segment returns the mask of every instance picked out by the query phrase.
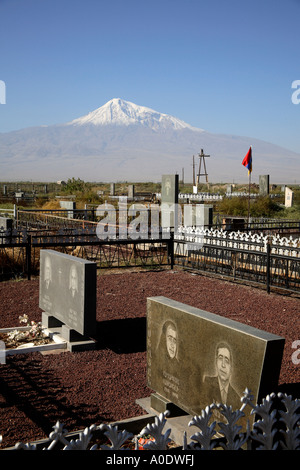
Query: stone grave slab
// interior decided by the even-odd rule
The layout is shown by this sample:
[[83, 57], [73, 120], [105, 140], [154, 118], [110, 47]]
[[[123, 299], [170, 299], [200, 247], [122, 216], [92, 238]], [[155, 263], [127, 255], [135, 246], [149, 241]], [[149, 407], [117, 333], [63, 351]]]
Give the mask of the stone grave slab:
[[[157, 401], [161, 396], [161, 403], [172, 403], [190, 415], [197, 415], [208, 405], [215, 403], [225, 403], [235, 410], [240, 408], [242, 404], [240, 400], [246, 388], [250, 389], [254, 397], [254, 402], [259, 403], [268, 393], [276, 392], [285, 340], [281, 337], [197, 308], [163, 297], [147, 298], [147, 384], [155, 392], [152, 396], [152, 402], [157, 408]], [[220, 389], [221, 384], [225, 391], [225, 397]], [[252, 418], [248, 415], [243, 422], [246, 426], [246, 420]]]
[[95, 337], [96, 329], [96, 263], [52, 250], [41, 250], [40, 255], [39, 307], [43, 310], [42, 321], [43, 325], [50, 329], [56, 328], [60, 328], [62, 337], [68, 341], [68, 348], [73, 350], [86, 349], [94, 349], [95, 341], [91, 338]]

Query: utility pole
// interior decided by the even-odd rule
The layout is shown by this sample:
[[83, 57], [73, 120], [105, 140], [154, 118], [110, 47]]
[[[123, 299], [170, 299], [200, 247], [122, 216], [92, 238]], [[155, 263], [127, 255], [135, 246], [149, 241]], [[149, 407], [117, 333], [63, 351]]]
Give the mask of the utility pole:
[[[200, 150], [202, 151], [198, 154], [199, 158], [199, 168], [197, 176], [197, 181], [196, 185], [198, 189], [198, 187], [200, 180], [200, 176], [205, 176], [207, 185], [209, 184], [208, 181], [208, 176], [206, 168], [205, 158], [207, 158], [211, 156], [209, 155], [204, 154], [203, 149]], [[203, 162], [204, 173], [201, 173], [201, 168]]]
[[197, 185], [196, 184], [195, 177], [195, 158], [193, 154], [193, 186]]

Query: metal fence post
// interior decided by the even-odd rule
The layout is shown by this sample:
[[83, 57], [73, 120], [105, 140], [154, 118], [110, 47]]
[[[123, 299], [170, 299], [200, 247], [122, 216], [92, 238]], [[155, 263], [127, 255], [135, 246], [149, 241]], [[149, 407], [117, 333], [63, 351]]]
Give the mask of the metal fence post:
[[170, 236], [168, 240], [168, 257], [170, 260], [170, 264], [172, 270], [174, 266], [174, 233], [172, 232], [170, 232]]
[[270, 258], [271, 246], [269, 240], [266, 247], [267, 249], [267, 259], [266, 270], [267, 270], [266, 274], [267, 292], [269, 295], [270, 291]]
[[31, 250], [32, 238], [30, 234], [27, 235], [26, 254], [26, 260], [27, 278], [29, 280], [31, 280]]

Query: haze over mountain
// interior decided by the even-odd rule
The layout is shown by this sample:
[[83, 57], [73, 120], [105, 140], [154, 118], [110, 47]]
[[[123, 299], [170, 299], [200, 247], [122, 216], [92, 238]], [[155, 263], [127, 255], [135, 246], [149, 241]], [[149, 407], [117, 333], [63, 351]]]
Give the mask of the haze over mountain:
[[67, 123], [48, 126], [33, 127], [0, 134], [0, 181], [11, 180], [55, 181], [74, 177], [89, 181], [130, 181], [161, 181], [162, 174], [182, 174], [183, 168], [185, 182], [192, 182], [192, 160], [194, 154], [197, 172], [199, 160], [197, 156], [201, 149], [211, 157], [206, 160], [209, 182], [248, 182], [247, 170], [240, 164], [251, 144], [253, 149], [253, 167], [252, 180], [257, 182], [260, 174], [269, 174], [271, 183], [299, 183], [300, 167], [300, 155], [296, 153], [273, 144], [249, 137], [216, 134], [194, 127], [175, 117], [119, 99], [112, 99], [103, 106], [79, 118]]

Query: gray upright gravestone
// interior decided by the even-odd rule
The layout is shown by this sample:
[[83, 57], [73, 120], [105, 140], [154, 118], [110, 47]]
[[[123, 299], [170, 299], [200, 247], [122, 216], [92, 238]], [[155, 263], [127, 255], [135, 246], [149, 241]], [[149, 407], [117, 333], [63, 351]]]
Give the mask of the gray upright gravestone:
[[1, 236], [0, 240], [0, 244], [2, 244], [2, 245], [11, 243], [13, 230], [13, 219], [4, 217], [0, 217], [0, 236]]
[[[284, 338], [266, 332], [212, 313], [201, 310], [164, 297], [147, 298], [147, 376], [148, 386], [156, 392], [151, 396], [152, 407], [161, 412], [168, 402], [192, 415], [198, 415], [208, 405], [215, 403], [224, 403], [236, 410], [242, 406], [240, 399], [247, 387], [252, 392], [256, 403], [277, 389], [284, 344]], [[250, 416], [244, 419], [244, 425]]]
[[13, 227], [13, 219], [5, 217], [0, 216], [0, 231], [8, 231], [8, 230], [12, 231]]
[[94, 349], [95, 345], [96, 321], [96, 263], [72, 256], [51, 250], [41, 250], [40, 255], [40, 271], [39, 306], [43, 311], [42, 316], [42, 325], [50, 329], [55, 328], [61, 328], [61, 335], [68, 343], [68, 348], [71, 350]]
[[168, 229], [172, 229], [177, 227], [179, 222], [178, 218], [179, 214], [178, 200], [179, 186], [179, 175], [162, 175], [161, 194], [161, 224], [162, 228]]
[[264, 196], [269, 195], [269, 175], [259, 175], [259, 191], [260, 195]]
[[133, 186], [132, 184], [128, 186], [128, 198], [132, 199], [133, 197], [134, 199], [134, 193], [135, 189], [134, 188], [134, 184]]
[[285, 188], [285, 207], [292, 207], [293, 205], [293, 199], [294, 193], [290, 188], [286, 187]]
[[110, 183], [110, 195], [113, 196], [115, 195], [115, 183]]
[[73, 219], [75, 214], [76, 206], [76, 202], [72, 201], [65, 200], [61, 200], [60, 203], [60, 207], [63, 209], [68, 209], [67, 217], [70, 219]]

